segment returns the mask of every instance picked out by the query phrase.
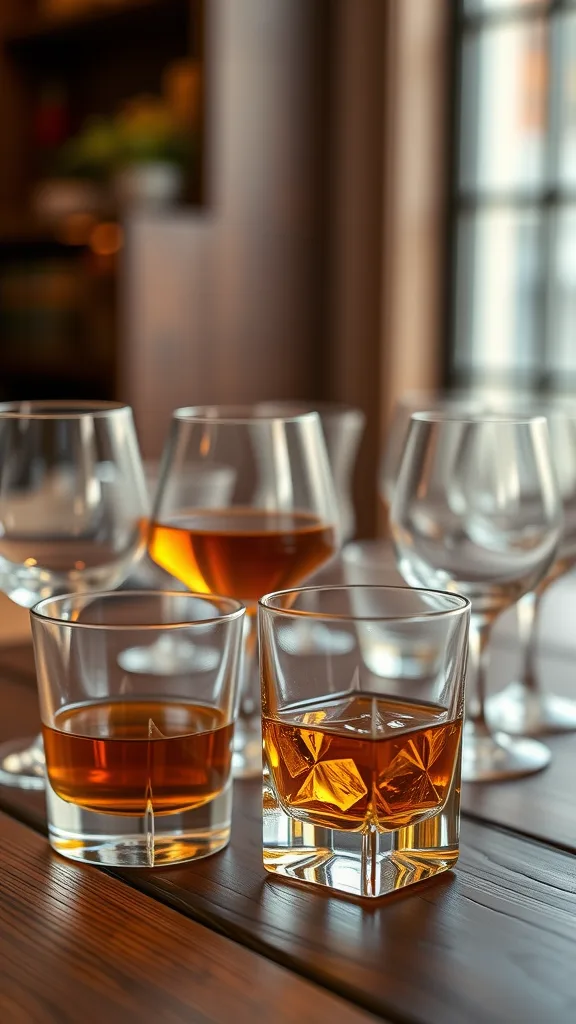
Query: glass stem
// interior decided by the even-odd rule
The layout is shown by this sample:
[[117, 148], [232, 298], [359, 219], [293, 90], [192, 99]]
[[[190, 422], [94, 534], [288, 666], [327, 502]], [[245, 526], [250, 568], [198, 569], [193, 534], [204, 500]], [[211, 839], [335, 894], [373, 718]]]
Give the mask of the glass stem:
[[523, 596], [517, 605], [517, 616], [519, 641], [524, 664], [520, 679], [522, 684], [526, 689], [535, 694], [539, 692], [539, 686], [536, 671], [537, 634], [536, 625], [543, 589], [538, 589]]
[[467, 707], [466, 714], [467, 720], [473, 723], [476, 734], [490, 735], [490, 730], [485, 715], [487, 675], [489, 656], [488, 647], [491, 625], [491, 620], [485, 617], [472, 614], [470, 622], [467, 697]]

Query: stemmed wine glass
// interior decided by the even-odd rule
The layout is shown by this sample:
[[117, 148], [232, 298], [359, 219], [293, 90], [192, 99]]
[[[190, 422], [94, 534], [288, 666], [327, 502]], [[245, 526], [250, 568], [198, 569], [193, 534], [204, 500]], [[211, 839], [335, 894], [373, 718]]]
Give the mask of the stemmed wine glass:
[[380, 463], [378, 484], [379, 494], [385, 510], [389, 516], [396, 482], [412, 415], [423, 410], [444, 413], [450, 412], [467, 415], [481, 412], [484, 407], [480, 398], [475, 392], [453, 390], [424, 392], [412, 391], [405, 393], [396, 401], [386, 433], [382, 456]]
[[[131, 408], [118, 403], [81, 401], [27, 401], [0, 404], [0, 589], [19, 605], [30, 608], [43, 598], [65, 593], [114, 589], [127, 577], [144, 544], [147, 503], [145, 482]], [[23, 740], [0, 744], [0, 783], [26, 788], [44, 788], [44, 755], [40, 736], [30, 745]]]
[[356, 525], [355, 511], [352, 496], [352, 478], [359, 447], [365, 427], [365, 415], [360, 409], [342, 403], [325, 401], [313, 402], [271, 401], [258, 404], [257, 409], [267, 415], [285, 416], [305, 412], [313, 411], [318, 413], [323, 431], [337, 499], [341, 542], [344, 544], [352, 539], [355, 533]]
[[470, 782], [521, 776], [543, 768], [551, 758], [548, 749], [537, 740], [512, 737], [500, 732], [492, 734], [485, 715], [485, 696], [488, 638], [494, 618], [538, 584], [554, 560], [562, 526], [562, 505], [552, 462], [547, 424], [545, 417], [516, 418], [496, 414], [465, 417], [454, 412], [418, 412], [412, 416], [392, 502], [391, 527], [399, 568], [409, 585], [460, 592], [471, 600], [470, 652], [474, 663], [475, 690], [470, 687], [463, 753], [463, 778]]
[[[256, 643], [255, 624], [257, 600], [269, 592], [296, 586], [333, 555], [338, 543], [336, 500], [320, 420], [315, 411], [288, 416], [268, 415], [256, 407], [192, 407], [175, 410], [162, 462], [159, 483], [151, 519], [148, 546], [150, 557], [193, 591], [239, 598], [248, 608], [243, 695], [235, 735], [234, 769], [240, 778], [259, 774], [261, 767], [260, 697], [255, 662]], [[190, 505], [178, 484], [195, 468], [213, 463], [233, 469], [235, 484], [228, 501], [219, 508]]]
[[[576, 702], [542, 690], [536, 669], [537, 633], [537, 619], [542, 597], [551, 585], [576, 565], [576, 412], [567, 405], [553, 401], [536, 400], [536, 407], [547, 417], [551, 441], [551, 450], [563, 504], [564, 522], [556, 559], [536, 588], [522, 597], [517, 606], [518, 629], [523, 659], [523, 669], [518, 679], [513, 681], [487, 702], [488, 717], [493, 726], [511, 734], [535, 736], [576, 730]], [[526, 408], [525, 400], [520, 402], [512, 396], [506, 403], [506, 408]]]

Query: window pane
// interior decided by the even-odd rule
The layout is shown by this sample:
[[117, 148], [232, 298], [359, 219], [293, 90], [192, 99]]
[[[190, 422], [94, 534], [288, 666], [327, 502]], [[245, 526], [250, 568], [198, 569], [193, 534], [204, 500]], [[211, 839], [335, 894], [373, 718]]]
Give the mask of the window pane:
[[465, 34], [463, 45], [463, 76], [460, 133], [460, 187], [465, 190], [519, 191], [530, 192], [542, 186], [545, 172], [545, 139], [547, 123], [548, 73], [547, 23], [538, 18], [530, 21], [505, 23]]
[[540, 214], [536, 209], [520, 210], [498, 209], [461, 214], [458, 229], [457, 268], [456, 345], [454, 364], [460, 378], [485, 377], [495, 382], [507, 380], [512, 375], [514, 382], [526, 384], [539, 370], [539, 343], [542, 337], [542, 301], [544, 278], [541, 256], [543, 225]]
[[548, 5], [549, 0], [464, 0], [464, 9], [466, 14], [488, 13], [514, 10], [529, 7], [535, 4], [540, 7], [544, 7]]
[[553, 54], [554, 66], [554, 104], [552, 145], [557, 151], [555, 179], [560, 187], [576, 187], [576, 14], [572, 12], [558, 15], [554, 20], [553, 36], [554, 42]]
[[576, 378], [576, 207], [567, 207], [557, 211], [551, 279], [551, 300], [550, 304], [548, 342], [546, 348], [546, 360], [551, 380], [564, 390], [574, 386]]

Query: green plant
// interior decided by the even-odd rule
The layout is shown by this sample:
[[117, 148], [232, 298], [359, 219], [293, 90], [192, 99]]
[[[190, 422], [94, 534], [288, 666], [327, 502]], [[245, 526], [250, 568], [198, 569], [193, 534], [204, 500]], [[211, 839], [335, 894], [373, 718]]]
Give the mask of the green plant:
[[130, 101], [118, 115], [115, 122], [116, 126], [118, 145], [117, 159], [120, 165], [129, 165], [156, 162], [167, 162], [180, 165], [186, 162], [190, 151], [190, 139], [177, 122], [165, 102], [155, 97], [143, 96]]
[[86, 178], [99, 181], [107, 178], [112, 168], [118, 160], [119, 144], [118, 134], [114, 121], [104, 118], [90, 118], [77, 135], [68, 140], [61, 148], [56, 161], [56, 172], [68, 176]]
[[59, 152], [55, 169], [55, 173], [101, 181], [106, 180], [121, 167], [158, 162], [166, 162], [182, 166], [190, 159], [193, 142], [190, 133], [185, 131], [174, 118], [169, 108], [162, 99], [151, 96], [142, 96], [129, 101], [115, 117], [94, 117], [87, 120], [79, 133], [64, 144]]

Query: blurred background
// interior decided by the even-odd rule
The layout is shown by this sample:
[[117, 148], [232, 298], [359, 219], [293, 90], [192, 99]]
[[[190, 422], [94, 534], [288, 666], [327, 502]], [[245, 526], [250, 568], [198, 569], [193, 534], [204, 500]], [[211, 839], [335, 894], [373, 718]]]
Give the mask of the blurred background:
[[0, 16], [0, 399], [85, 397], [121, 399], [133, 405], [145, 458], [159, 457], [172, 407], [184, 404], [290, 399], [343, 401], [360, 407], [369, 417], [355, 479], [358, 533], [369, 537], [380, 525], [375, 473], [395, 397], [410, 388], [498, 386], [570, 392], [576, 389], [576, 2], [570, 0], [1, 0]]

